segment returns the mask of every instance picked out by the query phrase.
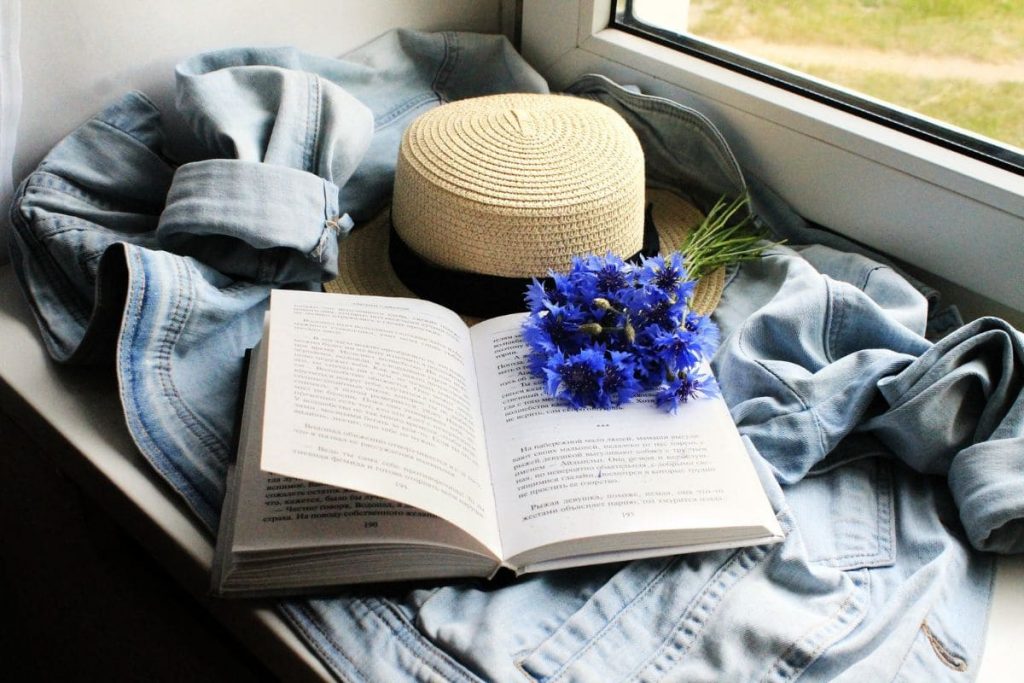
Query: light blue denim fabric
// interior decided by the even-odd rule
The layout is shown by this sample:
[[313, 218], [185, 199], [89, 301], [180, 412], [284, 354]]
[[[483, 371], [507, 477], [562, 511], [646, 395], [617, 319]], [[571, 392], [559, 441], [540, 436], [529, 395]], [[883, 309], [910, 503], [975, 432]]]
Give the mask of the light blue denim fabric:
[[[280, 611], [340, 679], [357, 681], [874, 680], [970, 680], [980, 657], [992, 577], [992, 559], [978, 551], [1024, 552], [1024, 339], [999, 320], [976, 321], [933, 344], [926, 340], [927, 304], [922, 293], [884, 263], [820, 245], [773, 248], [764, 258], [732, 271], [716, 317], [724, 335], [714, 368], [787, 537], [782, 544], [538, 574], [508, 584], [379, 589], [280, 602]], [[178, 167], [166, 159], [158, 113], [143, 95], [129, 94], [61, 142], [19, 189], [14, 208], [13, 260], [51, 355], [65, 362], [114, 362], [129, 427], [138, 446], [212, 531], [216, 525], [235, 409], [242, 350], [256, 340], [269, 286], [310, 286], [329, 276], [350, 215], [358, 224], [387, 202], [400, 132], [416, 114], [442, 101], [506, 90], [546, 91], [546, 84], [499, 37], [395, 32], [337, 61], [288, 50], [228, 50], [196, 57], [178, 67], [179, 106], [209, 157]], [[745, 178], [722, 135], [699, 112], [620, 88], [603, 77], [586, 77], [569, 90], [612, 106], [634, 127], [644, 147], [650, 183], [678, 189], [705, 208], [721, 194], [750, 190], [758, 221], [789, 237], [815, 234], [759, 179]]]
[[129, 93], [59, 143], [19, 188], [12, 210], [12, 261], [52, 357], [71, 363], [110, 362], [114, 357], [128, 425], [135, 442], [210, 529], [215, 529], [223, 492], [244, 351], [258, 340], [271, 286], [311, 287], [336, 275], [338, 240], [352, 225], [348, 217], [370, 217], [388, 200], [401, 132], [417, 115], [447, 100], [506, 91], [547, 92], [547, 85], [501, 37], [458, 33], [427, 34], [397, 30], [340, 59], [317, 57], [289, 48], [227, 50], [199, 55], [177, 67], [178, 106], [198, 139], [185, 146], [202, 148], [209, 157], [178, 166], [168, 158], [159, 112], [142, 93]]

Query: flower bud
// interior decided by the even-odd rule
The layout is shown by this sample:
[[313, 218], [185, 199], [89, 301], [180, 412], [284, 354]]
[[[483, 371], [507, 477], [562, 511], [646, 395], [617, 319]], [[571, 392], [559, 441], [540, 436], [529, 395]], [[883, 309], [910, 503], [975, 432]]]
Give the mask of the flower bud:
[[598, 323], [587, 323], [579, 325], [578, 330], [583, 333], [593, 336], [600, 335], [603, 331], [602, 325]]
[[612, 306], [610, 302], [605, 298], [601, 297], [597, 297], [592, 300], [592, 305], [599, 309], [606, 310], [611, 310]]
[[630, 322], [627, 320], [624, 325], [623, 329], [625, 337], [628, 343], [632, 344], [635, 340], [636, 336], [635, 330]]

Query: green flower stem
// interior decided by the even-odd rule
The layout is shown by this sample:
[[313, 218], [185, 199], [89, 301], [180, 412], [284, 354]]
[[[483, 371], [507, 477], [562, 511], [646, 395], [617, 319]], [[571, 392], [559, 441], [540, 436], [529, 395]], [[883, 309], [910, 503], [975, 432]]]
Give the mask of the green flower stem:
[[766, 248], [773, 244], [764, 241], [765, 236], [753, 228], [749, 212], [741, 220], [733, 221], [736, 213], [748, 205], [749, 197], [742, 195], [729, 202], [723, 197], [713, 206], [702, 223], [691, 232], [683, 246], [688, 274], [693, 279], [698, 279], [720, 266], [758, 258]]

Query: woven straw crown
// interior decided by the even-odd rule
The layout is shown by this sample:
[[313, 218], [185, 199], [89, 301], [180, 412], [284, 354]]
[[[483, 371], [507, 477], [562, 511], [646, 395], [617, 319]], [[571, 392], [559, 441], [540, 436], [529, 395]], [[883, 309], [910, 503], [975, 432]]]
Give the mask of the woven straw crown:
[[[347, 235], [339, 251], [339, 276], [323, 286], [329, 292], [415, 297], [409, 273], [394, 268], [395, 233], [418, 261], [445, 272], [517, 280], [570, 269], [573, 256], [615, 254], [623, 258], [637, 254], [645, 245], [645, 207], [649, 203], [662, 254], [681, 249], [689, 232], [701, 222], [701, 213], [682, 197], [667, 189], [646, 188], [644, 155], [637, 136], [621, 116], [605, 104], [565, 95], [507, 94], [461, 100], [432, 109], [415, 120], [404, 133], [398, 154], [392, 207]], [[696, 312], [711, 313], [720, 299], [724, 285], [724, 269], [720, 268], [701, 279], [689, 304]], [[461, 284], [487, 297], [491, 284]], [[476, 316], [448, 303], [468, 320]]]
[[567, 270], [574, 255], [611, 252], [622, 255], [634, 254], [642, 247], [644, 222], [644, 158], [637, 136], [619, 115], [603, 104], [564, 95], [508, 94], [462, 100], [432, 110], [412, 122], [402, 140], [396, 170], [392, 217], [396, 232], [420, 257], [446, 268], [511, 277], [544, 276], [550, 269]]

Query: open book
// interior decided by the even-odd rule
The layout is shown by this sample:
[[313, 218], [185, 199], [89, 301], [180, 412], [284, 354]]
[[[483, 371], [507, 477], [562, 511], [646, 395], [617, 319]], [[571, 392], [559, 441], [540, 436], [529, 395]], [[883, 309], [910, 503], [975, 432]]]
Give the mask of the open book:
[[778, 541], [783, 535], [724, 401], [705, 398], [684, 404], [674, 416], [654, 407], [652, 397], [612, 410], [574, 410], [554, 402], [525, 366], [527, 348], [519, 333], [525, 314], [492, 319], [468, 328], [454, 312], [421, 300], [275, 290], [263, 340], [252, 352], [242, 414], [237, 459], [230, 470], [214, 562], [213, 591], [221, 595], [285, 594], [350, 583], [491, 576], [503, 566], [517, 573]]

